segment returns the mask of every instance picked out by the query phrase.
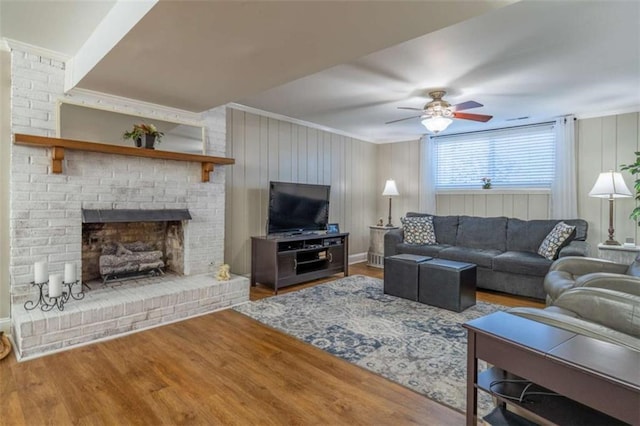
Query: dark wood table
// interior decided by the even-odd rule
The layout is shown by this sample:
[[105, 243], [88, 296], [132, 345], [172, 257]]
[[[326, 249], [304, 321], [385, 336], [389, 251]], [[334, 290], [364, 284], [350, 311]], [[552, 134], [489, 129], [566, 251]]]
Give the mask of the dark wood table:
[[[467, 400], [466, 425], [475, 425], [477, 420], [477, 388], [486, 391], [497, 397], [500, 402], [514, 404], [531, 413], [534, 419], [559, 424], [569, 424], [594, 425], [626, 423], [640, 426], [640, 353], [624, 347], [584, 336], [504, 312], [498, 312], [469, 322], [463, 325], [468, 331]], [[537, 396], [534, 402], [523, 403], [502, 397], [514, 392], [517, 398], [516, 385], [504, 379], [522, 378], [562, 396]], [[478, 374], [478, 358], [494, 366]]]

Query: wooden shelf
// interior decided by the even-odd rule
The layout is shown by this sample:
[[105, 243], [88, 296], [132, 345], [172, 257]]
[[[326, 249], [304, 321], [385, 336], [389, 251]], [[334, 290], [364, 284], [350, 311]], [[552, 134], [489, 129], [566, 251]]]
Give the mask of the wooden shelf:
[[[546, 420], [558, 425], [606, 425], [610, 426], [621, 425], [625, 423], [580, 403], [533, 384], [528, 388], [529, 392], [528, 396], [521, 402], [517, 400], [526, 387], [524, 383], [513, 383], [512, 380], [521, 380], [523, 379], [496, 367], [492, 367], [478, 374], [477, 387], [497, 398], [500, 402], [517, 406], [532, 414], [537, 423], [543, 424]], [[540, 395], [535, 392], [549, 393], [554, 395]], [[492, 388], [491, 383], [496, 383]]]
[[220, 157], [164, 151], [122, 146], [66, 139], [20, 134], [15, 134], [14, 143], [18, 145], [40, 146], [41, 147], [52, 148], [51, 161], [52, 159], [52, 173], [62, 173], [63, 169], [62, 162], [65, 149], [121, 155], [181, 161], [197, 162], [201, 163], [202, 177], [202, 182], [208, 182], [210, 178], [210, 174], [214, 169], [214, 165], [227, 165], [236, 164], [233, 158]]

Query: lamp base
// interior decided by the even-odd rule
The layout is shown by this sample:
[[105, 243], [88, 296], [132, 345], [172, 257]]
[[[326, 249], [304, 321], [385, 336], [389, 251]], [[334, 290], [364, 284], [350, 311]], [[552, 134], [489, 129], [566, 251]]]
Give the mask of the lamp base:
[[393, 227], [395, 226], [391, 223], [389, 223], [384, 226], [386, 227]]
[[603, 243], [604, 245], [619, 246], [621, 245], [618, 241], [611, 239], [609, 239]]

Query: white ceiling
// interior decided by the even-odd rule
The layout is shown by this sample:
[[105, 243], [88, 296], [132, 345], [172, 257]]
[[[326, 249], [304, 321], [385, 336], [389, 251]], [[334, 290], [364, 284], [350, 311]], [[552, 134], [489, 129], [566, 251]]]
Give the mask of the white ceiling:
[[[385, 126], [385, 122], [413, 115], [410, 111], [397, 110], [398, 106], [423, 107], [428, 89], [444, 88], [451, 104], [472, 100], [486, 105], [467, 112], [494, 115], [494, 119], [485, 124], [456, 119], [447, 132], [465, 131], [542, 120], [571, 113], [586, 116], [640, 110], [640, 1], [525, 1], [505, 6], [509, 2], [451, 1], [446, 2], [410, 1], [371, 2], [361, 1], [326, 2], [312, 1], [284, 2], [248, 1], [159, 1], [79, 83], [80, 87], [198, 112], [231, 102], [312, 123], [376, 142], [416, 139], [425, 133], [417, 118]], [[116, 1], [0, 1], [0, 35], [73, 56]], [[530, 117], [526, 120], [510, 121], [520, 117]]]
[[0, 0], [0, 36], [50, 50], [69, 57], [75, 54], [113, 6], [117, 0], [58, 1], [4, 0]]

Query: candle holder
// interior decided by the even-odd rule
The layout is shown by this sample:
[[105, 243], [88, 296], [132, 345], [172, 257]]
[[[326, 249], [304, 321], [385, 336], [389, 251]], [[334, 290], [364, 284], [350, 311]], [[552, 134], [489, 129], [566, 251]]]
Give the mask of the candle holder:
[[[41, 282], [42, 283], [31, 282], [31, 284], [37, 286], [39, 290], [39, 295], [36, 301], [29, 300], [23, 304], [26, 310], [32, 310], [39, 306], [42, 311], [46, 312], [51, 311], [55, 306], [62, 312], [64, 309], [64, 304], [68, 301], [70, 297], [76, 300], [80, 300], [84, 298], [85, 294], [83, 291], [82, 283], [78, 280], [68, 283], [64, 282], [62, 283], [66, 290], [64, 288], [60, 296], [54, 297], [50, 297], [48, 294], [48, 285], [49, 281]], [[79, 284], [79, 291], [74, 294], [72, 290], [75, 284]]]
[[[84, 298], [85, 297], [85, 293], [83, 291], [83, 283], [78, 280], [69, 283], [63, 282], [63, 285], [67, 286], [69, 295], [75, 300], [80, 300]], [[75, 284], [76, 286], [76, 284], [80, 285], [78, 287], [79, 291], [75, 294], [73, 294], [72, 289]], [[68, 295], [67, 298], [68, 300]]]

